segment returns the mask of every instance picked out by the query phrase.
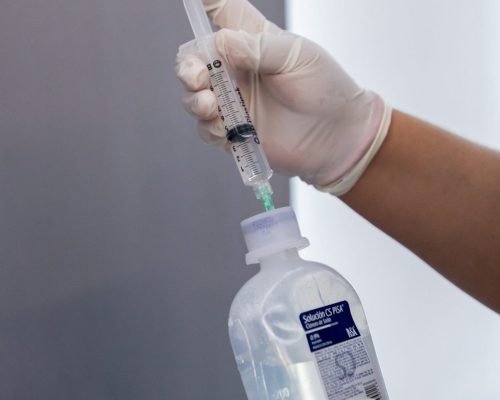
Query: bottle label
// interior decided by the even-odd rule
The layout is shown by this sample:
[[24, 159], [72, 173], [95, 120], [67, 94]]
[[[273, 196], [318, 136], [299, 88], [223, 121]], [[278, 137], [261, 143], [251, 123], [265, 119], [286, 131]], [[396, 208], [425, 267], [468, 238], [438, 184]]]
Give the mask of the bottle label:
[[354, 321], [347, 301], [344, 301], [311, 310], [300, 314], [299, 318], [306, 335], [310, 350], [314, 353], [323, 383], [329, 400], [344, 400], [373, 399], [382, 400], [383, 398], [376, 379], [376, 373], [373, 368], [367, 351], [367, 347]]

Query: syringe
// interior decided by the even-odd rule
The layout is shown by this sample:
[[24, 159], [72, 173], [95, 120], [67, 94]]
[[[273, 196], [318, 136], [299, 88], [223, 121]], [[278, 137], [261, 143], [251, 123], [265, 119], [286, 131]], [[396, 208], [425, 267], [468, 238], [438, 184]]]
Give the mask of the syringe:
[[217, 101], [219, 116], [223, 122], [226, 132], [226, 137], [230, 144], [230, 148], [244, 184], [252, 187], [256, 196], [263, 204], [266, 211], [274, 209], [272, 196], [273, 192], [269, 181], [273, 172], [270, 168], [240, 91], [231, 75], [229, 68], [220, 58], [215, 48], [211, 26], [203, 5], [202, 0], [184, 0], [184, 6], [196, 39], [197, 46], [206, 58], [210, 81], [210, 88], [215, 94]]

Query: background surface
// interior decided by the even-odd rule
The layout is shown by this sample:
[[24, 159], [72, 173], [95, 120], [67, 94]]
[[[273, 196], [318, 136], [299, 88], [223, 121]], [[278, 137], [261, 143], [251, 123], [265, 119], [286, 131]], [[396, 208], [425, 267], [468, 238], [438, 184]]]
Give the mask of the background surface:
[[[173, 73], [177, 46], [193, 37], [180, 1], [84, 0], [0, 1], [0, 399], [100, 400], [105, 399], [244, 399], [244, 394], [228, 341], [226, 322], [230, 303], [238, 288], [257, 270], [244, 266], [244, 248], [239, 229], [239, 221], [261, 210], [250, 189], [244, 188], [231, 158], [199, 141], [194, 120], [181, 109], [181, 87]], [[255, 1], [273, 19], [283, 25], [283, 2]], [[287, 204], [287, 179], [273, 178], [279, 206]]]
[[[363, 301], [381, 366], [391, 398], [408, 400], [477, 399], [500, 399], [500, 317], [452, 285], [415, 256], [330, 196], [313, 190], [298, 181], [293, 181], [292, 196], [303, 234], [310, 239], [312, 246], [303, 252], [304, 257], [323, 262], [334, 267], [351, 281]], [[289, 0], [287, 20], [291, 29], [312, 39], [324, 46], [362, 86], [377, 91], [394, 107], [423, 118], [477, 142], [500, 150], [500, 143], [500, 3], [493, 0], [473, 2], [450, 0], [426, 0], [417, 2], [390, 0], [372, 2], [359, 0], [342, 1], [318, 0], [313, 3], [297, 0]]]

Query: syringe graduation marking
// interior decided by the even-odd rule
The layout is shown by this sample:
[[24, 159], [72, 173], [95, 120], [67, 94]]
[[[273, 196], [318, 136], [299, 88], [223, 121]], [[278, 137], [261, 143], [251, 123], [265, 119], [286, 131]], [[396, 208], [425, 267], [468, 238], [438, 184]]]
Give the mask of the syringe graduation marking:
[[[238, 111], [235, 107], [237, 101], [233, 97], [232, 92], [228, 87], [229, 81], [224, 77], [225, 71], [221, 70], [222, 71], [212, 72], [210, 76], [213, 82], [212, 87], [216, 95], [216, 97], [220, 102], [219, 106], [221, 110], [225, 110], [226, 117], [223, 119], [226, 123], [228, 131], [239, 124], [238, 115]], [[214, 71], [213, 69], [210, 71]]]
[[241, 162], [246, 161], [246, 163], [241, 167], [244, 172], [250, 177], [252, 177], [260, 174], [262, 171], [259, 164], [257, 154], [251, 148], [248, 143], [249, 142], [245, 142], [233, 147], [239, 152], [241, 152], [242, 158], [237, 157], [237, 162]]

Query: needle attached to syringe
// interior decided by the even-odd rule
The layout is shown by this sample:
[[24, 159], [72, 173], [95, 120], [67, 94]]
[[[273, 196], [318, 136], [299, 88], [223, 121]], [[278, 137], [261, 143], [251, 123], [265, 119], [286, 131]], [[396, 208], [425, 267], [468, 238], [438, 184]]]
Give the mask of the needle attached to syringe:
[[226, 132], [226, 137], [230, 144], [230, 148], [244, 184], [252, 187], [256, 196], [262, 203], [266, 211], [274, 209], [273, 192], [269, 181], [273, 172], [270, 168], [240, 91], [236, 85], [227, 66], [221, 59], [215, 48], [211, 26], [203, 5], [202, 0], [184, 0], [184, 4], [196, 41], [197, 46], [206, 58], [210, 81], [210, 88], [215, 94], [217, 101], [219, 116], [223, 122]]

